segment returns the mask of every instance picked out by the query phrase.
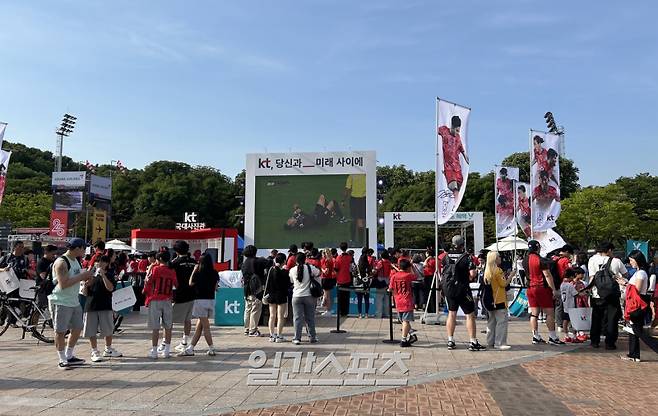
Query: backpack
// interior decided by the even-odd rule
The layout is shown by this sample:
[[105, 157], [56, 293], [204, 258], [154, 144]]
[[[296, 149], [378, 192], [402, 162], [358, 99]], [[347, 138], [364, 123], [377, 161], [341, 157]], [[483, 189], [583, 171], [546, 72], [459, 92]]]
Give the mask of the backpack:
[[598, 294], [601, 299], [605, 299], [611, 296], [620, 296], [619, 284], [615, 280], [610, 269], [613, 258], [611, 256], [604, 267], [603, 266], [598, 270], [594, 276], [594, 285], [597, 289]]
[[491, 285], [484, 282], [482, 282], [480, 288], [481, 286], [481, 302], [483, 307], [488, 311], [495, 311], [495, 306], [493, 290]]
[[456, 264], [460, 262], [468, 256], [468, 253], [464, 253], [455, 261], [449, 256], [445, 256], [443, 268], [441, 274], [442, 285], [444, 294], [448, 297], [456, 297], [468, 289], [460, 283], [456, 274]]
[[312, 271], [310, 265], [306, 265], [309, 275], [310, 280], [309, 285], [310, 293], [314, 298], [318, 298], [322, 296], [324, 292], [324, 291], [321, 284], [316, 280], [312, 273]]
[[[55, 280], [53, 272], [53, 268], [55, 261], [53, 261], [49, 266], [47, 275], [43, 282], [39, 285], [38, 293], [44, 296], [49, 296], [57, 285], [57, 281]], [[66, 256], [59, 257], [64, 260], [68, 272], [71, 268], [70, 262]]]

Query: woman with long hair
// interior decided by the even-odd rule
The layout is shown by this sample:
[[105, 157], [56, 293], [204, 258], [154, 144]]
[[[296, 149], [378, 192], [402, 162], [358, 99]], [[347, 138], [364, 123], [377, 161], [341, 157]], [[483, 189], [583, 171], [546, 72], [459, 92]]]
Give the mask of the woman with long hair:
[[[357, 267], [358, 267], [358, 280], [352, 285], [356, 287], [357, 305], [359, 318], [368, 318], [369, 314], [370, 300], [369, 292], [370, 286], [370, 281], [372, 273], [372, 267], [368, 257], [368, 248], [364, 247], [358, 261]], [[364, 299], [365, 301], [365, 314], [362, 315]]]
[[[643, 253], [638, 250], [634, 250], [629, 255], [629, 260], [630, 264], [636, 271], [627, 283], [623, 278], [619, 277], [616, 280], [626, 288], [627, 297], [626, 298], [628, 307], [630, 295], [630, 291], [629, 286], [634, 286], [641, 299], [648, 305], [650, 298], [647, 294], [649, 280], [647, 272], [648, 268], [648, 263]], [[642, 335], [647, 308], [638, 308], [630, 313], [630, 320], [632, 325], [632, 329], [628, 330], [624, 328], [625, 331], [629, 332], [629, 353], [625, 356], [621, 356], [622, 359], [636, 362], [640, 362], [640, 339]]]
[[266, 284], [264, 299], [266, 299], [269, 306], [269, 320], [270, 342], [284, 342], [285, 339], [282, 334], [286, 319], [286, 314], [288, 310], [288, 290], [290, 286], [289, 272], [285, 270], [286, 262], [286, 255], [283, 253], [278, 253], [274, 259], [275, 265], [269, 269]]
[[189, 356], [194, 355], [194, 349], [203, 334], [208, 347], [207, 356], [214, 356], [216, 353], [214, 348], [209, 319], [215, 315], [215, 295], [219, 279], [218, 272], [214, 269], [214, 265], [211, 255], [206, 253], [201, 256], [198, 264], [193, 271], [189, 281], [189, 285], [195, 292], [195, 298], [192, 312], [192, 316], [197, 319], [196, 327], [190, 344], [182, 351], [177, 355], [182, 356]]
[[331, 312], [332, 300], [331, 296], [332, 290], [336, 285], [335, 271], [334, 256], [330, 248], [326, 248], [323, 252], [323, 257], [321, 261], [321, 282], [324, 293], [323, 298], [323, 305], [326, 310], [321, 316], [331, 316]]
[[305, 323], [310, 337], [310, 343], [318, 343], [315, 325], [315, 317], [316, 299], [311, 295], [310, 286], [311, 279], [317, 279], [320, 275], [320, 271], [316, 268], [310, 265], [306, 264], [306, 255], [303, 253], [298, 253], [296, 257], [296, 265], [289, 272], [289, 277], [293, 287], [292, 302], [295, 334], [292, 343], [298, 346], [301, 342], [302, 330]]
[[487, 336], [487, 346], [501, 350], [507, 350], [511, 348], [507, 343], [508, 323], [508, 317], [506, 287], [511, 283], [512, 275], [505, 278], [503, 270], [500, 267], [501, 259], [497, 251], [491, 251], [487, 254], [486, 261], [486, 267], [484, 273], [484, 284], [491, 286], [491, 290], [493, 294], [493, 306], [494, 310], [488, 311]]

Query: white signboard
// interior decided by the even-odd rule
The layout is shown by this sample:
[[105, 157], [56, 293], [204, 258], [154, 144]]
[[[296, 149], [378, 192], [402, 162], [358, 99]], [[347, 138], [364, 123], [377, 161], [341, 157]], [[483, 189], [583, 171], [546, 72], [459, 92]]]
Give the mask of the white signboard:
[[184, 219], [183, 223], [176, 223], [175, 230], [192, 230], [205, 229], [207, 224], [198, 221], [198, 214], [195, 212], [190, 212], [192, 213], [185, 212]]
[[70, 172], [52, 172], [52, 186], [59, 188], [85, 188], [86, 172], [84, 171], [72, 171]]
[[90, 188], [90, 193], [97, 198], [111, 200], [112, 192], [112, 185], [111, 178], [94, 175], [91, 175]]

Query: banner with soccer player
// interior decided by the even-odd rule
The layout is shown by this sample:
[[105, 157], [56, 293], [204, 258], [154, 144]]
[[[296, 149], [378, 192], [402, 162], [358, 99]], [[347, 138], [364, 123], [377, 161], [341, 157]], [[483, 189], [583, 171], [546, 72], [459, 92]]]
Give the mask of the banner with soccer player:
[[6, 185], [6, 177], [8, 166], [9, 161], [11, 154], [11, 152], [0, 150], [0, 203], [1, 205], [4, 194]]
[[531, 238], [531, 195], [529, 191], [531, 189], [529, 183], [517, 182], [516, 187], [516, 199], [517, 197], [516, 206], [516, 219], [519, 226], [525, 234], [527, 238]]
[[515, 205], [514, 186], [515, 182], [519, 180], [519, 169], [512, 167], [503, 167], [495, 166], [495, 206], [496, 234], [497, 238], [503, 238], [515, 234], [516, 229], [515, 214], [514, 209]]
[[560, 197], [559, 168], [559, 135], [535, 131], [531, 131], [531, 150], [530, 154], [531, 162], [532, 216], [533, 231], [545, 231], [554, 227], [561, 211]]
[[437, 155], [436, 178], [436, 218], [439, 225], [446, 223], [457, 210], [465, 192], [469, 169], [468, 143], [467, 138], [470, 109], [441, 99], [437, 98]]

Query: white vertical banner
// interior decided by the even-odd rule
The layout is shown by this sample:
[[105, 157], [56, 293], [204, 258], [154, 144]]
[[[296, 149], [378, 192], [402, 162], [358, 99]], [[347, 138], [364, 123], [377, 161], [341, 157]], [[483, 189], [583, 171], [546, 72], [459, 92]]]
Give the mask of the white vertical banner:
[[439, 225], [446, 223], [457, 210], [465, 192], [469, 169], [468, 143], [467, 139], [470, 108], [465, 107], [437, 98], [437, 112], [436, 116], [437, 128], [437, 156], [436, 179], [436, 220]]
[[531, 130], [531, 149], [530, 153], [531, 165], [530, 169], [532, 196], [532, 231], [545, 231], [554, 227], [561, 211], [559, 173], [559, 146], [560, 136], [549, 133], [541, 132]]
[[2, 202], [6, 185], [6, 178], [9, 161], [12, 152], [5, 151], [0, 149], [0, 205]]
[[517, 223], [528, 239], [532, 236], [531, 228], [531, 201], [530, 184], [522, 182], [516, 182], [516, 211], [517, 209], [516, 215]]
[[519, 178], [519, 169], [514, 167], [495, 166], [495, 206], [496, 238], [503, 238], [515, 234], [516, 230], [515, 211], [515, 196], [514, 187]]
[[540, 243], [540, 254], [543, 256], [547, 256], [551, 252], [558, 249], [562, 248], [566, 243], [564, 239], [555, 231], [553, 229], [549, 229], [542, 232], [535, 232], [535, 237], [533, 238]]
[[1, 145], [4, 138], [5, 128], [6, 130], [7, 123], [1, 122], [0, 123], [0, 145]]

